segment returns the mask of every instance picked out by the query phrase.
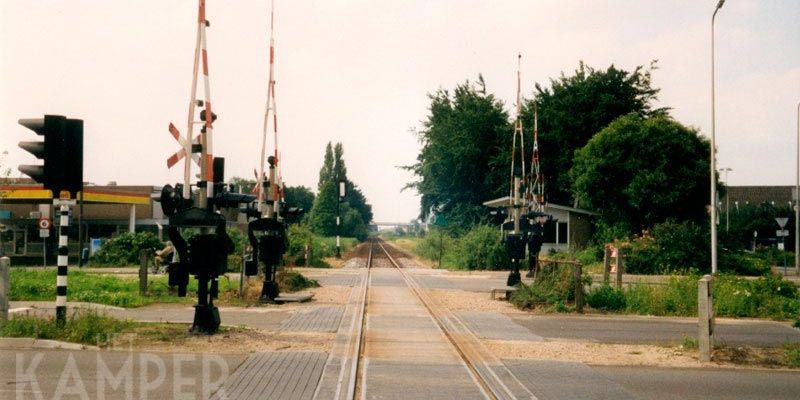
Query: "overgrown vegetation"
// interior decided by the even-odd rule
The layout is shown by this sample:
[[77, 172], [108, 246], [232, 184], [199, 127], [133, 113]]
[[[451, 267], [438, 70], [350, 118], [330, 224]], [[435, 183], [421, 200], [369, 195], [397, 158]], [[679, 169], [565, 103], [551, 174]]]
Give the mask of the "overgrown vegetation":
[[459, 236], [451, 236], [445, 230], [435, 229], [430, 231], [418, 241], [416, 246], [412, 251], [423, 257], [438, 262], [441, 255], [443, 268], [475, 270], [493, 270], [502, 269], [508, 267], [507, 254], [501, 236], [497, 228], [487, 225], [477, 225]]
[[[286, 258], [289, 263], [296, 266], [306, 266], [305, 251], [306, 246], [308, 246], [310, 259], [307, 266], [326, 268], [330, 266], [323, 259], [327, 257], [334, 257], [336, 253], [336, 242], [335, 237], [324, 237], [314, 234], [310, 228], [304, 224], [293, 224], [288, 228], [289, 244], [286, 254]], [[347, 252], [358, 244], [358, 239], [349, 237], [342, 237], [340, 240], [342, 254]]]
[[315, 280], [307, 278], [298, 272], [294, 271], [278, 273], [277, 280], [281, 292], [296, 292], [305, 289], [315, 287], [320, 287], [319, 283]]
[[567, 304], [573, 303], [575, 298], [575, 282], [573, 278], [571, 266], [567, 264], [558, 264], [551, 266], [546, 266], [539, 271], [536, 281], [530, 285], [521, 283], [517, 291], [512, 293], [510, 300], [515, 306], [525, 309], [530, 309], [545, 306], [551, 306], [553, 311], [562, 312], [568, 310]]
[[[800, 298], [797, 287], [793, 283], [773, 274], [755, 279], [747, 279], [730, 275], [718, 275], [714, 281], [714, 303], [715, 315], [722, 317], [736, 317], [767, 318], [780, 320], [795, 319], [800, 315]], [[586, 298], [587, 304], [596, 310], [617, 311], [633, 314], [661, 316], [697, 316], [697, 283], [699, 275], [689, 276], [673, 276], [666, 285], [638, 284], [619, 289], [604, 285], [589, 291]]]
[[16, 315], [7, 321], [0, 321], [0, 336], [7, 337], [28, 337], [33, 338], [65, 341], [93, 345], [107, 342], [109, 338], [117, 334], [141, 324], [127, 320], [120, 320], [88, 310], [79, 310], [69, 314], [64, 328], [58, 326], [53, 317], [47, 317]]
[[784, 346], [784, 365], [785, 365], [791, 368], [800, 368], [800, 343], [789, 343]]

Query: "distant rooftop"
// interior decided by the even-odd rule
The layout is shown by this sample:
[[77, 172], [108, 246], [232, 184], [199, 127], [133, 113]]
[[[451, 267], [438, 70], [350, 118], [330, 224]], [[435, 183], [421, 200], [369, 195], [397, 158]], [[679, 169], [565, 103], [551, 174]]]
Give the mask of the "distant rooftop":
[[[781, 207], [789, 205], [789, 202], [793, 201], [793, 193], [795, 186], [785, 186], [729, 186], [727, 196], [730, 196], [731, 208], [736, 201], [741, 206], [747, 204], [756, 204], [769, 203]], [[721, 201], [726, 203], [726, 198], [722, 196]]]

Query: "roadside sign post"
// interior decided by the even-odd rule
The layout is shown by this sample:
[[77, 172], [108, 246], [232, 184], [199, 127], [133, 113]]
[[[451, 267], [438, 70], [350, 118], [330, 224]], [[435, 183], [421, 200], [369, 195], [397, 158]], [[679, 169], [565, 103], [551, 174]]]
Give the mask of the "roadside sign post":
[[788, 217], [776, 217], [775, 220], [779, 226], [780, 230], [776, 232], [778, 237], [782, 237], [782, 241], [778, 244], [779, 248], [783, 253], [784, 262], [783, 263], [784, 275], [787, 275], [787, 270], [785, 248], [785, 241], [788, 234], [788, 230], [784, 230], [785, 227], [788, 221]]
[[42, 240], [43, 267], [46, 267], [47, 263], [47, 251], [46, 240], [50, 235], [50, 228], [53, 224], [49, 218], [44, 217], [39, 219], [37, 225], [39, 228], [39, 235]]

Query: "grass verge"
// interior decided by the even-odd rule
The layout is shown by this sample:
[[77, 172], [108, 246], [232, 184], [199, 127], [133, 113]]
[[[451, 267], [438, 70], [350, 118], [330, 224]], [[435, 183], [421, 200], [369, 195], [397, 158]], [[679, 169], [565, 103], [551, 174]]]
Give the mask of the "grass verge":
[[[779, 320], [797, 319], [800, 312], [800, 299], [796, 285], [776, 275], [767, 276], [756, 279], [746, 279], [729, 275], [718, 275], [714, 282], [714, 303], [715, 315], [722, 317], [764, 318]], [[650, 285], [640, 284], [618, 289], [606, 285], [590, 290], [586, 297], [587, 304], [595, 309], [610, 312], [618, 312], [632, 314], [662, 316], [697, 316], [697, 282], [700, 276], [673, 276], [666, 285]]]
[[[148, 278], [147, 295], [143, 296], [139, 294], [139, 287], [138, 276], [119, 276], [103, 274], [95, 274], [72, 270], [69, 274], [68, 281], [68, 300], [78, 302], [89, 302], [127, 308], [133, 308], [155, 303], [191, 303], [195, 301], [192, 297], [179, 297], [171, 291], [168, 285], [166, 276], [155, 276]], [[49, 301], [54, 300], [56, 291], [56, 269], [35, 269], [13, 268], [10, 274], [11, 286], [10, 301]], [[220, 298], [225, 298], [228, 293], [238, 291], [237, 283], [222, 276], [219, 281]], [[194, 279], [190, 279], [188, 293], [196, 293], [198, 282]]]
[[[161, 342], [179, 343], [197, 335], [190, 333], [190, 324], [154, 323], [149, 323], [118, 319], [90, 310], [77, 310], [69, 315], [63, 328], [58, 326], [53, 317], [17, 315], [7, 321], [0, 322], [0, 336], [5, 337], [30, 338], [62, 341], [102, 347], [115, 346], [123, 337], [134, 338], [138, 343]], [[218, 333], [225, 334], [231, 331], [240, 331], [245, 328], [233, 328], [221, 326]]]

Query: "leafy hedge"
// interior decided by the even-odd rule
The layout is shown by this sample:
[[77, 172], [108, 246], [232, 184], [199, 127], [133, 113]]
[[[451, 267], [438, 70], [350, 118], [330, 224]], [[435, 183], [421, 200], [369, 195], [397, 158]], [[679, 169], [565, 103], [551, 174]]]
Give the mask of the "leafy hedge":
[[149, 232], [138, 232], [136, 233], [125, 233], [104, 241], [101, 248], [91, 257], [90, 261], [94, 264], [118, 266], [131, 265], [139, 264], [139, 252], [146, 249], [152, 253], [164, 247], [164, 243], [154, 234]]
[[430, 230], [416, 246], [415, 253], [430, 260], [438, 260], [442, 250], [442, 266], [451, 268], [475, 270], [495, 270], [509, 267], [504, 243], [497, 227], [486, 225], [476, 225], [461, 236], [454, 237], [439, 229]]

